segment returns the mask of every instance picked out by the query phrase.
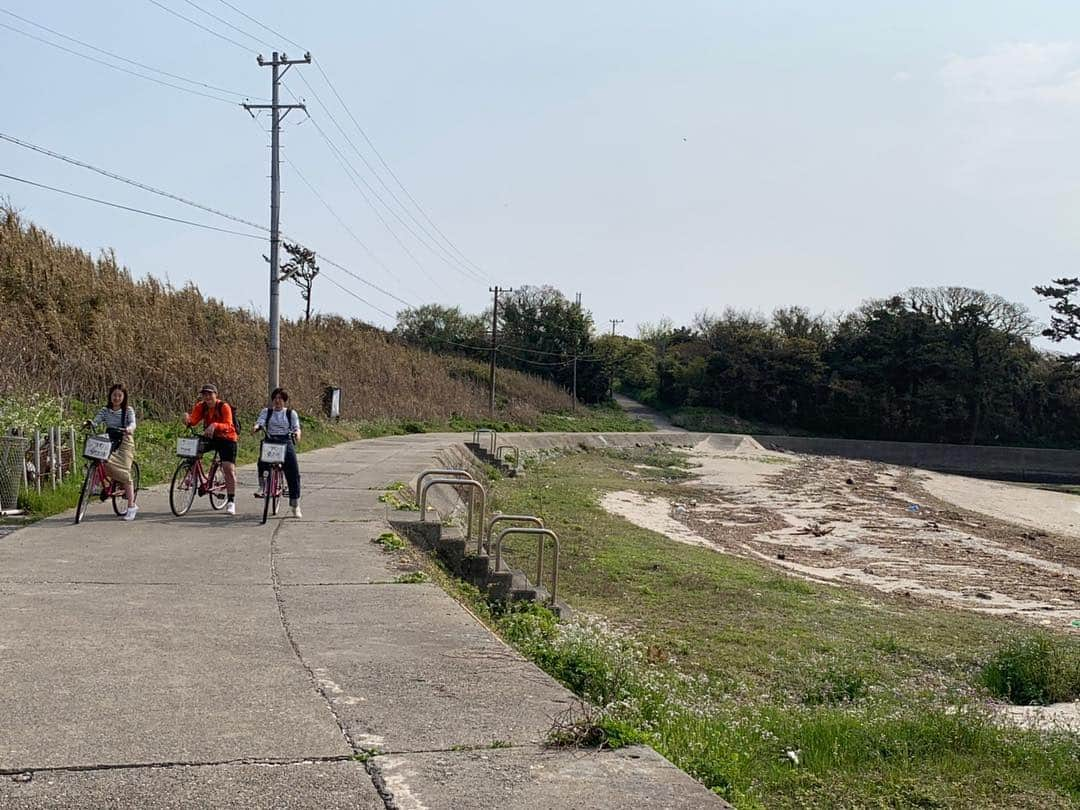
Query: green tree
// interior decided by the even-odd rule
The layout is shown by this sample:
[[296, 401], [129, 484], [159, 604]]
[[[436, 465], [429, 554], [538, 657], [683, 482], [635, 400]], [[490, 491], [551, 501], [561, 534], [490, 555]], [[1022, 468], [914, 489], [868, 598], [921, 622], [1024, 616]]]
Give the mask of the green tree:
[[280, 268], [280, 279], [292, 281], [300, 288], [302, 297], [305, 302], [305, 323], [310, 322], [311, 312], [311, 301], [313, 281], [320, 271], [316, 261], [316, 255], [314, 251], [297, 244], [291, 244], [284, 241], [283, 246], [290, 257]]

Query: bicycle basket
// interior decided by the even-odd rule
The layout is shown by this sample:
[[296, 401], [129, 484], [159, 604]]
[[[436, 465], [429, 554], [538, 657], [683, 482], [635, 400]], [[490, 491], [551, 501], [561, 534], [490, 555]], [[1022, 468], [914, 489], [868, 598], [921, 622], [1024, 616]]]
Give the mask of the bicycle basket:
[[198, 437], [192, 437], [190, 438], [181, 438], [177, 439], [177, 448], [176, 452], [178, 456], [185, 457], [195, 457], [199, 455], [200, 441]]
[[283, 463], [286, 455], [286, 444], [266, 442], [264, 441], [261, 446], [260, 456], [260, 460], [265, 463], [273, 464], [278, 463]]
[[111, 442], [107, 436], [87, 436], [83, 454], [85, 458], [103, 461], [108, 459], [112, 451], [112, 447]]

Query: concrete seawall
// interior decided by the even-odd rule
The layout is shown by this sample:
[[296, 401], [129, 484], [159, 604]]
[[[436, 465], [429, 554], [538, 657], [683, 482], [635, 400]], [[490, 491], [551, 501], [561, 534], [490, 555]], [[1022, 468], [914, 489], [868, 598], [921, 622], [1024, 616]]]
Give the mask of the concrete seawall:
[[917, 443], [758, 435], [754, 437], [763, 447], [791, 452], [875, 461], [948, 473], [992, 479], [1036, 483], [1080, 483], [1080, 451], [1067, 450], [973, 445]]

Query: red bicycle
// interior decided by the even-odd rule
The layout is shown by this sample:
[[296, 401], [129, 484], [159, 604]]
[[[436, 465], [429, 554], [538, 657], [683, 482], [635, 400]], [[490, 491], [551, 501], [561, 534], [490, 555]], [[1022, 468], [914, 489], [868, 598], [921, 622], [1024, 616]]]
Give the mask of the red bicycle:
[[[112, 452], [111, 442], [107, 435], [88, 435], [84, 447], [84, 456], [88, 463], [75, 514], [74, 523], [79, 524], [85, 515], [92, 498], [96, 496], [103, 502], [111, 498], [114, 512], [118, 517], [124, 515], [129, 505], [126, 497], [125, 486], [113, 481], [109, 476], [105, 464]], [[137, 462], [132, 461], [131, 473], [134, 499], [136, 499], [140, 480], [140, 470]]]
[[266, 523], [270, 514], [277, 516], [280, 498], [288, 497], [287, 485], [283, 467], [287, 445], [279, 442], [270, 442], [263, 440], [260, 445], [260, 459], [271, 466], [263, 483], [264, 489], [264, 502], [262, 524]]
[[196, 496], [208, 495], [211, 508], [218, 511], [227, 503], [227, 494], [224, 475], [218, 453], [215, 451], [208, 473], [203, 469], [202, 456], [206, 449], [198, 436], [177, 439], [177, 455], [181, 457], [172, 477], [169, 493], [170, 508], [174, 515], [181, 516], [189, 511]]

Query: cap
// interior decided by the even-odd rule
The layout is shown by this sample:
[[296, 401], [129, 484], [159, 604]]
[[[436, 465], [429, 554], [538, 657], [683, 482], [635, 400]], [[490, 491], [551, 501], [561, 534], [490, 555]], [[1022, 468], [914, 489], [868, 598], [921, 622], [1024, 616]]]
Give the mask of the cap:
[[211, 384], [204, 384], [200, 390], [200, 393], [217, 393], [217, 389], [215, 385]]

